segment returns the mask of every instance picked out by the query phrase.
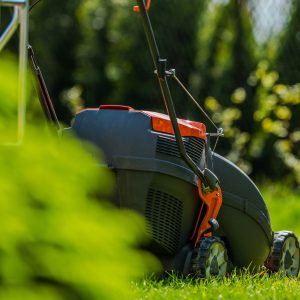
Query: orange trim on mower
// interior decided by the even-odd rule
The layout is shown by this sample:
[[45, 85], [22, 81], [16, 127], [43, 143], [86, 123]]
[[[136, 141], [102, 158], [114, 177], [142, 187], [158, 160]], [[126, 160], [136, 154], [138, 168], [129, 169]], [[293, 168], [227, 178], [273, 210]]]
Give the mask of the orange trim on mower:
[[[196, 236], [195, 247], [199, 243], [201, 238], [211, 236], [212, 232], [210, 231], [211, 227], [209, 223], [209, 219], [216, 219], [222, 205], [222, 191], [220, 187], [221, 186], [217, 186], [215, 190], [206, 194], [203, 190], [202, 183], [199, 179], [198, 189], [199, 197], [203, 202], [200, 210], [198, 216], [195, 228], [191, 238], [193, 240]], [[204, 207], [206, 205], [206, 211], [200, 226], [199, 225]]]
[[[187, 137], [197, 137], [206, 140], [206, 127], [203, 123], [192, 121], [185, 120], [181, 119], [177, 119], [181, 135]], [[174, 135], [174, 131], [169, 116], [168, 116], [164, 114], [155, 112], [143, 111], [146, 115], [150, 116], [152, 120], [152, 130], [158, 132]]]
[[[140, 12], [140, 7], [137, 5], [133, 7], [133, 11], [136, 12]], [[151, 0], [148, 0], [146, 6], [146, 7], [147, 12], [150, 8], [151, 4]]]

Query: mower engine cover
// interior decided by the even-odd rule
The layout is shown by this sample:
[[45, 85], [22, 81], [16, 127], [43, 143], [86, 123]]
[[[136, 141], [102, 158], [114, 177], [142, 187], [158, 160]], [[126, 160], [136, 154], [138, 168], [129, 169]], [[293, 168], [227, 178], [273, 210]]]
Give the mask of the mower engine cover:
[[[91, 142], [103, 151], [107, 165], [116, 173], [117, 193], [113, 200], [116, 205], [136, 210], [145, 217], [149, 232], [153, 238], [152, 250], [159, 256], [173, 256], [188, 243], [192, 234], [201, 203], [197, 191], [197, 179], [194, 174], [181, 158], [179, 152], [168, 117], [162, 114], [144, 111], [137, 111], [127, 106], [110, 106], [106, 105], [96, 109], [87, 109], [77, 114], [72, 125], [72, 129], [79, 138]], [[179, 124], [187, 152], [197, 165], [204, 169], [205, 163], [205, 151], [206, 129], [204, 124], [179, 120]]]
[[[107, 166], [113, 170], [116, 176], [117, 187], [115, 196], [111, 200], [119, 207], [133, 209], [145, 217], [148, 231], [152, 238], [151, 251], [159, 257], [165, 269], [183, 271], [188, 264], [187, 259], [193, 247], [192, 235], [202, 202], [197, 191], [198, 179], [181, 157], [174, 135], [171, 123], [168, 116], [163, 114], [145, 111], [139, 111], [127, 106], [113, 105], [103, 105], [96, 109], [86, 109], [77, 114], [70, 128], [64, 132], [73, 132], [81, 139], [92, 143], [103, 151]], [[221, 237], [226, 243], [229, 254], [233, 259], [235, 266], [262, 265], [269, 255], [272, 235], [268, 212], [264, 202], [258, 190], [249, 177], [233, 164], [221, 156], [212, 153], [206, 143], [206, 126], [202, 123], [177, 119], [187, 154], [203, 170], [206, 166], [218, 176], [223, 194], [223, 203], [218, 218], [221, 227], [215, 234]]]

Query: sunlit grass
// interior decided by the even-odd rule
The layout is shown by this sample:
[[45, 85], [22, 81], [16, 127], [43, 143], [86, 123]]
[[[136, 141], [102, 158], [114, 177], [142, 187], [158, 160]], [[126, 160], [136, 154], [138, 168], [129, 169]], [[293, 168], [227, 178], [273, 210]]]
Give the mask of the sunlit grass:
[[147, 280], [141, 283], [136, 284], [135, 289], [135, 297], [138, 299], [152, 299], [156, 300], [163, 299], [192, 299], [237, 299], [299, 299], [300, 295], [300, 291], [299, 280], [287, 278], [280, 275], [256, 274], [250, 274], [246, 272], [242, 274], [233, 274], [223, 279], [218, 279], [214, 278], [205, 280], [196, 280], [192, 278], [179, 278], [173, 274], [169, 279], [161, 280]]

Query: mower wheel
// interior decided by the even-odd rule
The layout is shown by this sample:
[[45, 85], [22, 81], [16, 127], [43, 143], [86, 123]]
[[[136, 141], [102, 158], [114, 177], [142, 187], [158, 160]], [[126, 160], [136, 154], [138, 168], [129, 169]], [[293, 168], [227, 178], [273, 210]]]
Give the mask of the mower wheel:
[[191, 273], [199, 277], [203, 278], [207, 278], [212, 276], [223, 277], [226, 275], [228, 268], [229, 262], [226, 248], [224, 243], [219, 237], [211, 236], [209, 237], [201, 238], [199, 246], [195, 247], [192, 255], [191, 264]]
[[272, 272], [281, 272], [285, 274], [290, 277], [297, 277], [299, 272], [300, 264], [300, 259], [299, 242], [297, 238], [293, 232], [287, 231], [280, 231], [274, 233], [273, 245], [271, 253], [265, 265]]

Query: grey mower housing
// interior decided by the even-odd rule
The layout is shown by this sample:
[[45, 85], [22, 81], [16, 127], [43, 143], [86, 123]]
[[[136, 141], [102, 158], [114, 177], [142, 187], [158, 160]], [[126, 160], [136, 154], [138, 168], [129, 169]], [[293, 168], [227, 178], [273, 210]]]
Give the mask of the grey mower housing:
[[[103, 152], [106, 164], [114, 173], [116, 178], [116, 195], [110, 200], [119, 207], [132, 209], [145, 217], [148, 231], [151, 237], [151, 244], [149, 248], [161, 261], [165, 270], [175, 270], [187, 274], [193, 246], [192, 234], [200, 208], [201, 200], [197, 192], [197, 178], [180, 155], [174, 135], [153, 131], [151, 125], [151, 117], [146, 112], [112, 106], [107, 109], [88, 109], [77, 114], [70, 129], [65, 130], [66, 133], [72, 132], [81, 139], [92, 143]], [[216, 153], [212, 154], [205, 140], [194, 137], [183, 137], [184, 144], [188, 154], [201, 170], [207, 167], [215, 173], [219, 179], [221, 188], [223, 192], [223, 203], [217, 219], [220, 227], [214, 234], [224, 240], [233, 264], [238, 267], [257, 266], [263, 265], [269, 255], [273, 239], [268, 210], [258, 189], [245, 173], [232, 163]]]

